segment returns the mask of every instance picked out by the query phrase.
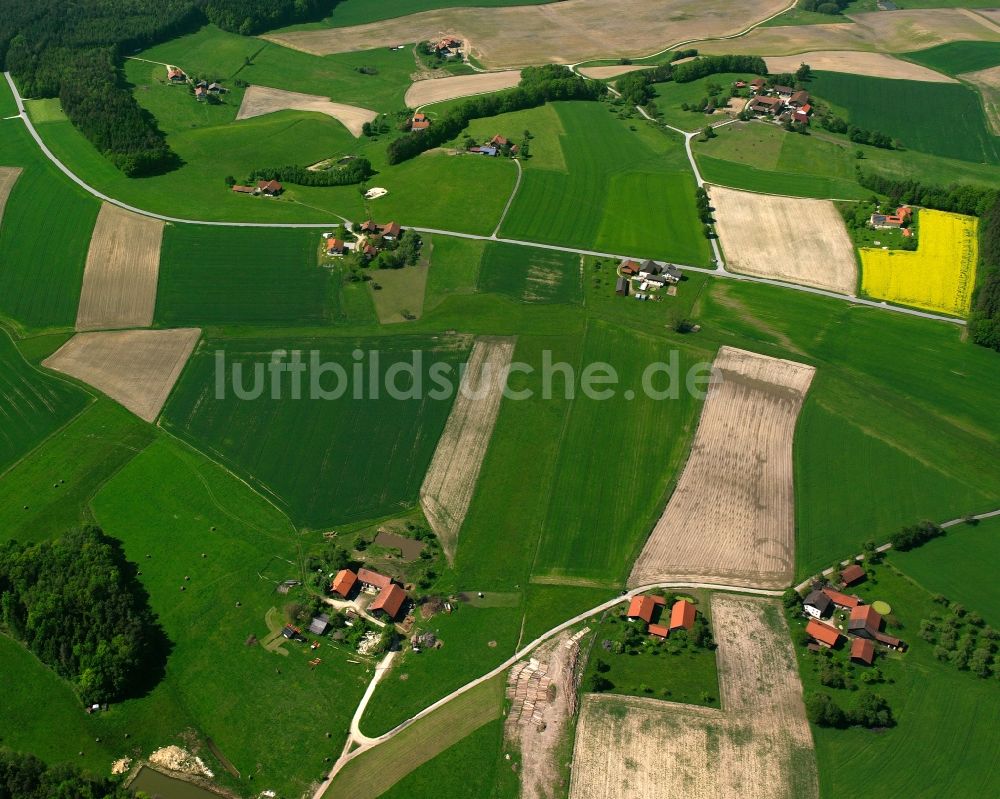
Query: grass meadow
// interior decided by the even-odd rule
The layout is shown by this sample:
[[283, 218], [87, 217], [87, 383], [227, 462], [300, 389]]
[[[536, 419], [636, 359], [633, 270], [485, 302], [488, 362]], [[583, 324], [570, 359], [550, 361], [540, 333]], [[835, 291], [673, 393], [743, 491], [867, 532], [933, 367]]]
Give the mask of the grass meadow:
[[424, 246], [430, 248], [430, 262], [425, 289], [424, 308], [430, 310], [436, 307], [448, 297], [472, 294], [476, 292], [479, 280], [480, 265], [486, 243], [482, 241], [443, 236], [424, 236]]
[[0, 327], [0, 417], [4, 420], [0, 432], [0, 475], [84, 408], [90, 400], [89, 396], [66, 381], [31, 365], [25, 360], [8, 334]]
[[[862, 128], [881, 131], [901, 141], [906, 148], [975, 163], [1000, 164], [1000, 148], [997, 137], [990, 132], [978, 93], [964, 85], [886, 79], [840, 73], [817, 72], [809, 85], [810, 94], [848, 110], [848, 121]], [[933, 114], [921, 125], [914, 125], [914, 109], [934, 109]]]
[[[390, 4], [373, 4], [364, 0], [344, 0], [334, 5], [329, 17], [323, 20], [322, 25], [333, 27], [345, 27], [390, 19], [430, 10], [464, 7], [468, 6], [468, 0], [395, 0]], [[507, 6], [544, 4], [553, 0], [476, 0], [476, 8], [494, 8]]]
[[505, 295], [519, 302], [578, 304], [582, 302], [581, 263], [580, 256], [564, 252], [492, 242], [487, 242], [479, 268], [478, 279], [479, 291]]
[[[222, 461], [274, 498], [297, 525], [313, 528], [381, 516], [412, 506], [451, 407], [451, 399], [432, 399], [426, 389], [417, 399], [394, 399], [386, 393], [384, 379], [394, 365], [410, 362], [413, 350], [423, 350], [423, 362], [418, 368], [425, 387], [432, 386], [427, 374], [433, 360], [456, 366], [467, 356], [467, 342], [460, 338], [394, 337], [390, 339], [286, 338], [211, 341], [189, 364], [165, 410], [165, 426]], [[216, 350], [224, 350], [229, 364], [244, 363], [243, 386], [253, 387], [252, 364], [267, 364], [274, 350], [300, 350], [307, 365], [313, 351], [321, 362], [339, 362], [349, 377], [353, 371], [352, 351], [363, 351], [366, 369], [375, 352], [381, 365], [376, 377], [382, 382], [376, 397], [367, 391], [363, 400], [351, 399], [356, 386], [351, 379], [338, 399], [310, 399], [310, 381], [320, 373], [314, 369], [304, 377], [300, 400], [292, 399], [292, 386], [286, 377], [275, 400], [270, 387], [257, 399], [241, 400], [229, 384], [224, 399], [216, 399]], [[327, 375], [320, 388], [335, 393], [338, 382], [336, 375]], [[412, 384], [405, 372], [396, 385], [406, 391]]]
[[978, 71], [1000, 65], [1000, 42], [972, 41], [957, 41], [943, 44], [923, 50], [906, 53], [906, 58], [936, 70], [953, 76], [968, 72]]
[[186, 225], [166, 226], [161, 254], [155, 321], [162, 326], [255, 324], [322, 323], [332, 321], [339, 305], [340, 275], [317, 265], [321, 238], [319, 230], [268, 228], [235, 228]]
[[725, 90], [729, 89], [736, 80], [750, 81], [756, 76], [750, 74], [734, 73], [720, 73], [686, 83], [677, 83], [672, 81], [654, 84], [656, 106], [660, 113], [663, 121], [675, 127], [689, 131], [699, 130], [709, 124], [720, 121], [720, 115], [708, 115], [700, 111], [689, 111], [682, 108], [683, 103], [696, 104], [708, 96], [708, 87], [712, 84], [720, 86]]
[[20, 122], [0, 122], [0, 164], [24, 168], [6, 203], [0, 230], [0, 316], [7, 317], [17, 329], [72, 328], [75, 322], [87, 252], [100, 203], [66, 180], [41, 153]]
[[605, 103], [572, 102], [555, 104], [564, 134], [559, 137], [566, 169], [536, 168], [529, 158], [521, 188], [501, 228], [502, 236], [639, 256], [660, 257], [682, 263], [707, 265], [710, 257], [708, 243], [703, 237], [693, 201], [695, 185], [687, 167], [679, 139], [671, 138], [643, 123], [630, 124], [613, 117]]

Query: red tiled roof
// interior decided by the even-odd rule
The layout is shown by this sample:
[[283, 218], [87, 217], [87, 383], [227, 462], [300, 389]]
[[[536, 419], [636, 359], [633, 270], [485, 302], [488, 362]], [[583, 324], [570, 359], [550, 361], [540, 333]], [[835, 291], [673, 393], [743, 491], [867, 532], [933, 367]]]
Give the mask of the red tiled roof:
[[354, 572], [347, 569], [342, 569], [335, 577], [331, 585], [331, 591], [347, 598], [358, 579]]
[[831, 647], [836, 645], [840, 637], [840, 632], [833, 627], [815, 620], [810, 620], [806, 627], [806, 633], [821, 643]]
[[841, 581], [845, 585], [849, 585], [865, 577], [865, 572], [863, 568], [856, 564], [851, 564], [840, 572]]
[[362, 583], [373, 586], [381, 590], [388, 588], [392, 583], [391, 578], [369, 569], [365, 568], [360, 568], [357, 573], [357, 577]]
[[853, 608], [862, 604], [862, 600], [855, 596], [842, 593], [829, 588], [821, 589], [827, 597], [837, 605], [842, 607]]
[[380, 228], [383, 235], [398, 236], [401, 230], [400, 226], [396, 221], [391, 221]]
[[327, 253], [343, 251], [344, 247], [344, 241], [334, 238], [327, 239], [327, 245], [326, 249]]
[[657, 624], [649, 624], [648, 628], [648, 632], [653, 635], [663, 638], [667, 638], [669, 634], [669, 629], [663, 625]]
[[491, 140], [491, 144], [499, 146], [503, 146], [509, 144], [508, 139], [501, 135], [497, 133]]
[[257, 188], [262, 191], [278, 192], [282, 191], [282, 184], [274, 180], [268, 181], [258, 181]]
[[394, 584], [390, 584], [387, 588], [383, 589], [369, 607], [369, 611], [373, 612], [381, 610], [386, 613], [389, 617], [394, 619], [398, 614], [402, 605], [406, 598], [406, 595], [402, 588]]
[[648, 623], [651, 621], [652, 615], [657, 604], [652, 596], [646, 595], [633, 597], [626, 615], [630, 618], [639, 618]]
[[232, 185], [232, 191], [239, 193], [253, 193], [254, 190], [253, 187], [242, 185]]
[[856, 638], [852, 641], [850, 654], [851, 660], [858, 660], [869, 665], [873, 662], [874, 656], [874, 645], [870, 639]]
[[851, 609], [849, 628], [853, 630], [858, 626], [854, 622], [861, 622], [864, 628], [872, 633], [876, 633], [880, 628], [882, 619], [880, 614], [874, 610], [872, 606], [866, 605], [861, 605]]
[[687, 600], [682, 599], [675, 602], [671, 609], [670, 626], [671, 630], [683, 627], [684, 629], [691, 630], [693, 626], [696, 614], [695, 606]]
[[423, 120], [418, 120], [414, 119], [411, 124], [411, 130], [422, 130], [428, 128], [430, 124], [430, 121], [425, 119]]

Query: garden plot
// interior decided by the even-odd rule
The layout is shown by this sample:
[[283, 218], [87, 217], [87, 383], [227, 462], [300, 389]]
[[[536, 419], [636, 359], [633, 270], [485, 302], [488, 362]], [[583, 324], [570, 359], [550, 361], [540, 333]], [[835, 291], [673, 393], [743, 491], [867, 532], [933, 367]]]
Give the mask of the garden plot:
[[462, 383], [420, 491], [421, 504], [426, 516], [450, 561], [454, 560], [458, 536], [473, 495], [482, 463], [490, 441], [499, 410], [514, 346], [513, 338], [479, 338], [474, 345]]
[[791, 583], [794, 567], [794, 506], [792, 444], [796, 420], [815, 370], [807, 365], [723, 346], [713, 362], [714, 373], [690, 455], [677, 486], [633, 568], [627, 584], [637, 586], [675, 578], [779, 589]]
[[712, 607], [723, 701], [723, 710], [608, 694], [586, 696], [577, 729], [569, 799], [646, 799], [807, 799], [818, 796], [817, 772], [791, 640], [777, 601], [714, 595]]
[[412, 108], [456, 98], [498, 91], [516, 86], [520, 80], [520, 70], [499, 71], [417, 81], [408, 88], [404, 99], [407, 106]]
[[241, 120], [285, 110], [294, 110], [321, 113], [338, 120], [356, 137], [361, 136], [363, 125], [374, 120], [377, 116], [377, 112], [355, 106], [335, 102], [320, 96], [255, 85], [251, 85], [246, 90], [236, 118]]
[[3, 212], [10, 193], [22, 170], [18, 167], [0, 167], [0, 224], [2, 224]]
[[833, 51], [828, 50], [809, 52], [786, 56], [769, 56], [765, 60], [770, 73], [794, 73], [802, 63], [806, 63], [814, 70], [838, 72], [882, 78], [954, 83], [955, 79], [949, 76], [923, 66], [899, 59], [883, 53], [855, 51]]
[[726, 258], [728, 268], [732, 271], [825, 289], [851, 295], [856, 292], [857, 268], [852, 243], [840, 214], [831, 201], [757, 194], [713, 186], [710, 191], [711, 201], [715, 210], [716, 226]]
[[162, 238], [164, 225], [162, 221], [130, 212], [105, 202], [99, 212], [88, 252], [76, 322], [76, 331], [87, 331], [149, 326], [152, 322], [155, 308]]
[[83, 381], [103, 392], [146, 421], [151, 422], [156, 419], [200, 336], [200, 329], [174, 329], [87, 333], [77, 334], [45, 361], [42, 365]]

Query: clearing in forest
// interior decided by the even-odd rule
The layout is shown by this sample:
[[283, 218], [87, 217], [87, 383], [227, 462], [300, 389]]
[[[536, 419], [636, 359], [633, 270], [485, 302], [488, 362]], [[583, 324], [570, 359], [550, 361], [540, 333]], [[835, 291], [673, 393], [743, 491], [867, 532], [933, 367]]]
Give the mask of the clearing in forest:
[[44, 366], [78, 379], [98, 389], [146, 421], [153, 422], [157, 417], [197, 342], [201, 331], [193, 328], [168, 330], [140, 330], [113, 332], [79, 333], [43, 362]]
[[320, 96], [255, 85], [251, 85], [246, 91], [236, 117], [238, 121], [284, 110], [294, 110], [321, 113], [338, 120], [356, 137], [361, 136], [364, 123], [373, 121], [377, 116], [377, 112], [355, 106], [335, 102]]
[[22, 170], [18, 167], [0, 167], [0, 223], [2, 223], [3, 213], [7, 200], [14, 185]]
[[778, 601], [715, 594], [711, 603], [717, 645], [723, 710], [608, 694], [586, 695], [576, 735], [569, 799], [643, 799], [654, 796], [660, 799], [808, 799], [819, 796], [816, 763], [790, 636]]
[[449, 560], [453, 562], [459, 533], [473, 495], [482, 463], [489, 445], [503, 395], [514, 346], [514, 338], [479, 338], [475, 343], [458, 393], [420, 491], [421, 505]]
[[638, 586], [675, 578], [770, 588], [785, 588], [792, 580], [794, 568], [794, 503], [792, 446], [795, 423], [815, 370], [812, 366], [722, 346], [713, 364], [713, 377], [690, 455], [678, 484], [631, 572], [628, 585]]
[[81, 331], [144, 327], [152, 324], [156, 300], [161, 247], [164, 225], [162, 221], [130, 212], [105, 202], [101, 207], [89, 247], [75, 329]]
[[407, 91], [404, 99], [407, 106], [412, 108], [462, 97], [493, 92], [514, 87], [520, 82], [520, 70], [508, 70], [504, 71], [481, 73], [433, 79], [421, 80], [413, 83]]
[[710, 194], [715, 213], [717, 231], [731, 271], [785, 281], [853, 295], [857, 285], [857, 269], [853, 246], [842, 218], [832, 202], [825, 200], [773, 196], [712, 186]]

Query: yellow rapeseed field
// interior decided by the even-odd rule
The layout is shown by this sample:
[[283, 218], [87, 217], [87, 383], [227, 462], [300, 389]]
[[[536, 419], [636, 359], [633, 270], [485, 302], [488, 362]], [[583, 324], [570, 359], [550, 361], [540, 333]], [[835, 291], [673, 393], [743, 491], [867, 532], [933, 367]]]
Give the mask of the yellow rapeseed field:
[[863, 270], [862, 289], [871, 297], [928, 310], [963, 316], [969, 313], [978, 257], [977, 220], [972, 217], [933, 210], [920, 210], [919, 215], [919, 246], [916, 252], [867, 248], [860, 249]]

